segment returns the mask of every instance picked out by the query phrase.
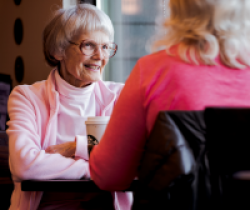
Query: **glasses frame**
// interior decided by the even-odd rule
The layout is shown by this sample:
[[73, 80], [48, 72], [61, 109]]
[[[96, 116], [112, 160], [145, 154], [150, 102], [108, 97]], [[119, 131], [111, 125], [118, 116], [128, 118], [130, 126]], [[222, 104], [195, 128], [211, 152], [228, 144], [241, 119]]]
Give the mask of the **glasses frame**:
[[[81, 40], [80, 44], [78, 44], [74, 42], [68, 40], [69, 43], [75, 45], [79, 46], [79, 48], [82, 54], [87, 56], [91, 56], [97, 54], [95, 53], [96, 49], [93, 54], [89, 55], [84, 54], [81, 49], [82, 45], [84, 41], [94, 41], [95, 43], [95, 41], [91, 39], [87, 39], [85, 40]], [[113, 57], [116, 53], [118, 49], [118, 45], [114, 42], [109, 42], [115, 45], [115, 47], [114, 54], [112, 56], [108, 56], [108, 58], [109, 58]], [[99, 45], [103, 45], [101, 44], [96, 44]]]

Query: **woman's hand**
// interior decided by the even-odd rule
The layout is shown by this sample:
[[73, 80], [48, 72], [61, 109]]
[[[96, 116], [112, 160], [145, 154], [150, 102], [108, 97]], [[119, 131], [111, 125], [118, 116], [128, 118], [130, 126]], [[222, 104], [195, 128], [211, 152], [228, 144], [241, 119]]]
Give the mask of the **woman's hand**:
[[76, 142], [69, 142], [65, 143], [56, 145], [52, 145], [48, 147], [45, 151], [47, 153], [53, 154], [58, 153], [62, 155], [62, 156], [74, 158], [76, 150]]

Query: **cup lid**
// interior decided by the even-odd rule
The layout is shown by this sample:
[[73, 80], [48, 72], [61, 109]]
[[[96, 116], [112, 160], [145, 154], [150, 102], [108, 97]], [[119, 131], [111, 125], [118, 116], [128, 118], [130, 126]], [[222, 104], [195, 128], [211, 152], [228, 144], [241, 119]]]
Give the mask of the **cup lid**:
[[109, 116], [95, 116], [91, 117], [88, 117], [86, 121], [85, 120], [85, 124], [107, 124], [110, 118]]

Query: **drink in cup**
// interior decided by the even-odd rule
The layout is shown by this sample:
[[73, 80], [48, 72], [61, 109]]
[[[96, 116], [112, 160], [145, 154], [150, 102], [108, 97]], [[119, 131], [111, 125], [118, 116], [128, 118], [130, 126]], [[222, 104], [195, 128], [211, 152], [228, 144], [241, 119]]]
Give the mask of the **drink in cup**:
[[98, 144], [100, 140], [103, 135], [110, 118], [109, 116], [97, 116], [93, 117], [88, 117], [86, 121], [85, 120], [87, 134], [88, 136], [88, 144], [94, 144], [94, 145]]

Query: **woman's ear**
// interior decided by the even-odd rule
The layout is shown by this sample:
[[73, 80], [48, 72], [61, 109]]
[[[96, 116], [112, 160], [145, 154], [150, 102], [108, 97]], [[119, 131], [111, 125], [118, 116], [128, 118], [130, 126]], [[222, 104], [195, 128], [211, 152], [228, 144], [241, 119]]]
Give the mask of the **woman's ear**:
[[56, 54], [55, 53], [54, 58], [59, 61], [63, 60], [63, 56], [61, 55]]

